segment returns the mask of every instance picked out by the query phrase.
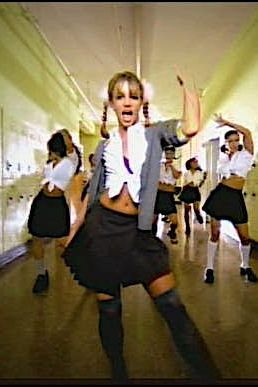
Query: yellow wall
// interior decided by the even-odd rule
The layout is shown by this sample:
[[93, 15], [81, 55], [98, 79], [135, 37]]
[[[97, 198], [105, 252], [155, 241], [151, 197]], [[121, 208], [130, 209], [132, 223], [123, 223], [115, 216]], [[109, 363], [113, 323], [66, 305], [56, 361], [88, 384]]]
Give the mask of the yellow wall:
[[201, 133], [200, 140], [219, 136], [220, 132], [214, 130], [212, 118], [214, 113], [222, 113], [226, 118], [239, 123], [251, 129], [256, 144], [256, 153], [258, 149], [258, 114], [257, 103], [258, 91], [257, 87], [258, 83], [258, 52], [257, 48], [258, 36], [258, 10], [250, 22], [236, 40], [232, 46], [230, 51], [226, 53], [225, 57], [214, 73], [214, 76], [211, 81], [207, 86], [204, 97], [202, 98], [203, 116], [203, 133]]
[[27, 231], [27, 218], [32, 198], [38, 190], [40, 175], [47, 156], [46, 143], [52, 133], [63, 126], [69, 129], [75, 142], [79, 145], [79, 121], [82, 115], [81, 106], [81, 97], [45, 40], [35, 26], [31, 18], [18, 3], [0, 3], [0, 135], [0, 169], [1, 173], [0, 190], [0, 253], [24, 242], [29, 238]]

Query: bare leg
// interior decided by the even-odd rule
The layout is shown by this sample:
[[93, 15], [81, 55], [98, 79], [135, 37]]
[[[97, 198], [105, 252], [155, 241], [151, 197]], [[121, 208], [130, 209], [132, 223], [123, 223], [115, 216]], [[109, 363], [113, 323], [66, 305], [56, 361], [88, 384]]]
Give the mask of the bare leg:
[[33, 293], [37, 294], [41, 293], [47, 289], [49, 285], [49, 281], [48, 272], [45, 267], [44, 256], [44, 239], [42, 238], [33, 237], [32, 244], [32, 251], [35, 261], [36, 265], [37, 277], [32, 290], [34, 292]]
[[200, 202], [198, 201], [199, 202], [194, 202], [193, 205], [194, 211], [197, 219], [200, 224], [203, 224], [203, 218], [200, 212]]

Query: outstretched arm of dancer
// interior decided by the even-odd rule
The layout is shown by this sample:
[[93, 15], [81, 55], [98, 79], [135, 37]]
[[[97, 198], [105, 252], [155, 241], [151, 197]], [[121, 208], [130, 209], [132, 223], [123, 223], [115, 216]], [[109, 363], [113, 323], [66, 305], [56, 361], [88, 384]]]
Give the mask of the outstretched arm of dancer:
[[82, 205], [77, 217], [74, 223], [72, 224], [69, 235], [68, 236], [65, 243], [65, 247], [67, 247], [80, 227], [83, 223], [84, 222], [88, 204], [88, 195], [87, 193], [82, 203]]
[[171, 119], [159, 122], [159, 126], [164, 126], [167, 130], [166, 141], [172, 144], [177, 147], [185, 144], [201, 130], [201, 116], [200, 97], [195, 85], [193, 90], [187, 89], [185, 81], [179, 70], [175, 66], [176, 72], [176, 76], [178, 83], [182, 89], [183, 95], [183, 109], [181, 119]]
[[247, 151], [252, 154], [254, 154], [254, 147], [252, 135], [250, 130], [247, 128], [239, 124], [237, 124], [223, 118], [221, 114], [214, 114], [214, 121], [218, 124], [218, 128], [224, 126], [228, 126], [237, 131], [243, 135], [243, 140], [244, 146]]

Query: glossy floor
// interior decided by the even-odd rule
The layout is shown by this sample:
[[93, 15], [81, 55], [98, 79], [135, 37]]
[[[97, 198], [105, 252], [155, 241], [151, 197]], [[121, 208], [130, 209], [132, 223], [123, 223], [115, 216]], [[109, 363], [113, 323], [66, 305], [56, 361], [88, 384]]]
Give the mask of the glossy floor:
[[[80, 286], [73, 280], [68, 269], [60, 258], [56, 256], [51, 242], [47, 247], [47, 263], [50, 275], [50, 285], [47, 295], [37, 297], [31, 291], [35, 277], [35, 266], [32, 258], [28, 253], [0, 271], [0, 384], [23, 381], [39, 383], [45, 381], [65, 384], [69, 383], [90, 384], [107, 384], [110, 379], [109, 365], [100, 345], [98, 333], [98, 319], [96, 303], [93, 294]], [[223, 376], [223, 382], [250, 383], [255, 384], [258, 379], [258, 359], [257, 355], [258, 337], [258, 284], [248, 283], [239, 274], [239, 257], [236, 242], [224, 236], [221, 240], [219, 251], [216, 261], [215, 281], [213, 285], [204, 284], [203, 279], [208, 235], [207, 226], [194, 223], [190, 238], [186, 239], [181, 222], [178, 231], [179, 244], [171, 245], [166, 234], [168, 226], [160, 221], [158, 232], [169, 247], [171, 255], [171, 264], [177, 276], [179, 292], [190, 314], [201, 331], [216, 362]], [[123, 289], [123, 317], [125, 333], [125, 355], [131, 380], [143, 384], [167, 383], [173, 384], [185, 378], [184, 367], [172, 341], [168, 330], [149, 297], [140, 285]], [[258, 273], [258, 255], [253, 251], [250, 263]]]

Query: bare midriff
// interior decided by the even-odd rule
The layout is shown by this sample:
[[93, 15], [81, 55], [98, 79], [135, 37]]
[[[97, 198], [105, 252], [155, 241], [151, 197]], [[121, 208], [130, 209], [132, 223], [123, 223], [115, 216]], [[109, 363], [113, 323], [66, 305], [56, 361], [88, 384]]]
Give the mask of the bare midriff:
[[118, 212], [130, 215], [137, 215], [138, 213], [138, 209], [134, 202], [132, 200], [128, 191], [127, 184], [124, 184], [122, 189], [118, 196], [114, 197], [115, 198], [110, 198], [107, 190], [102, 193], [100, 197], [100, 202], [104, 207], [112, 210]]
[[243, 177], [235, 175], [228, 177], [221, 180], [221, 182], [222, 184], [234, 189], [241, 190], [243, 189], [245, 183], [245, 179]]
[[46, 196], [53, 197], [59, 197], [64, 195], [64, 191], [55, 186], [53, 190], [51, 191], [48, 190], [48, 184], [50, 183], [46, 183], [43, 187], [43, 191]]
[[159, 182], [158, 188], [160, 191], [169, 192], [175, 192], [175, 186], [171, 184], [168, 184]]

